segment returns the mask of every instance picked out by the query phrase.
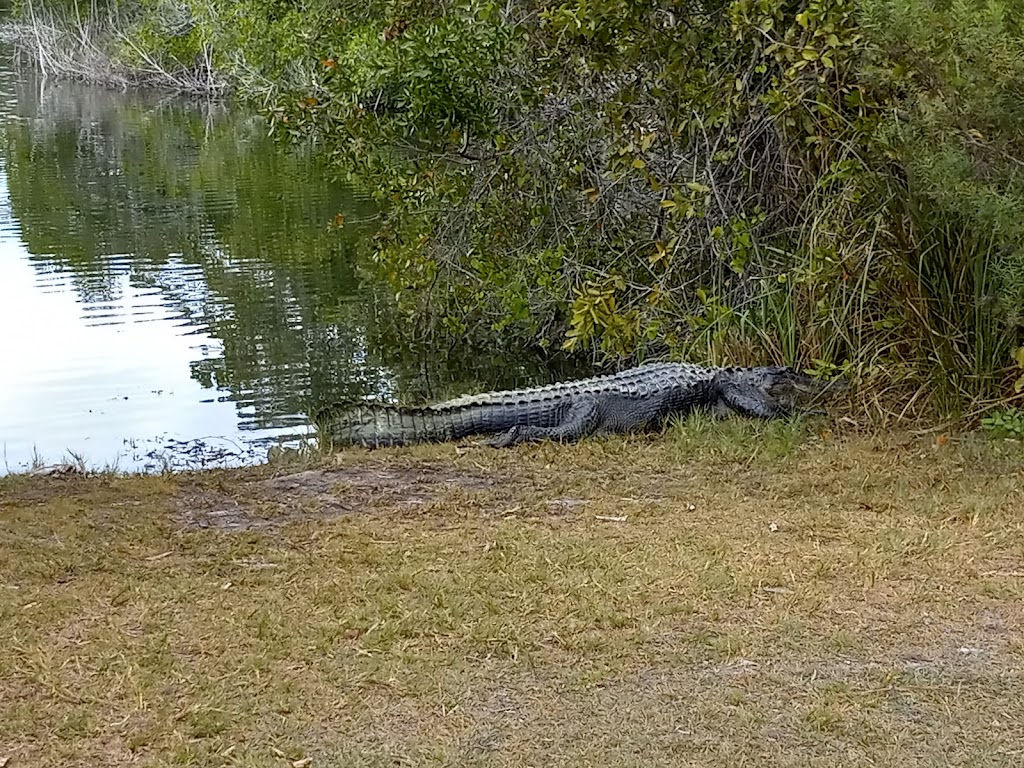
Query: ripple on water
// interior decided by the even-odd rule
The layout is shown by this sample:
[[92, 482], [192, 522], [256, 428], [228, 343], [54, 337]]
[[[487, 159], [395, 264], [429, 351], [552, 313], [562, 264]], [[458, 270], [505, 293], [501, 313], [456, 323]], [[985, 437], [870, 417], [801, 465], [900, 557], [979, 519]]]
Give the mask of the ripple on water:
[[115, 463], [126, 469], [152, 469], [165, 460], [175, 466], [240, 463], [264, 455], [269, 444], [309, 436], [308, 402], [360, 393], [366, 372], [352, 370], [352, 349], [318, 350], [309, 337], [340, 322], [350, 328], [349, 347], [368, 348], [367, 302], [347, 301], [359, 294], [351, 257], [355, 234], [330, 234], [324, 225], [340, 211], [351, 221], [370, 210], [368, 202], [320, 177], [308, 162], [271, 144], [258, 124], [223, 107], [94, 89], [71, 83], [41, 83], [12, 67], [0, 47], [0, 357], [5, 363], [0, 383], [0, 471], [29, 467], [37, 451], [47, 461], [61, 460], [67, 451], [82, 455], [93, 466]]

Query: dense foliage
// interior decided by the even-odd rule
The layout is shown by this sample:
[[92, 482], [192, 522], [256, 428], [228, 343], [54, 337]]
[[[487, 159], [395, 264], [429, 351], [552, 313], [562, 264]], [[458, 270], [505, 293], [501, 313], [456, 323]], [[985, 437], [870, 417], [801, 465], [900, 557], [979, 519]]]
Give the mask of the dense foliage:
[[371, 3], [273, 0], [133, 0], [106, 7], [122, 33], [113, 46], [127, 68], [145, 61], [169, 72], [212, 70], [264, 109], [281, 137], [317, 143], [340, 171], [357, 174], [388, 206], [372, 246], [374, 263], [394, 288], [398, 305], [423, 333], [493, 335], [587, 355], [637, 359], [666, 353], [727, 362], [786, 360], [827, 376], [851, 371], [870, 383], [875, 402], [962, 412], [968, 405], [1016, 398], [1023, 387], [1024, 271], [1024, 140], [1016, 115], [1024, 95], [1024, 9], [1020, 0], [714, 0], [694, 4], [679, 0], [453, 1], [377, 0]]

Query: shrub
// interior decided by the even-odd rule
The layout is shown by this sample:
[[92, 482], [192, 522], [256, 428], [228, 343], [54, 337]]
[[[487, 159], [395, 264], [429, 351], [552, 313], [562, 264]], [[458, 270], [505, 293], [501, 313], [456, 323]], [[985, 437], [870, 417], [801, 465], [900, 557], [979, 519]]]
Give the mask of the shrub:
[[1024, 41], [1020, 0], [949, 0], [726, 0], [680, 7], [630, 0], [569, 0], [560, 4], [382, 0], [373, 3], [180, 1], [194, 27], [176, 38], [144, 19], [136, 25], [132, 43], [183, 65], [200, 53], [265, 108], [277, 134], [294, 141], [314, 140], [339, 173], [358, 174], [387, 206], [370, 249], [373, 263], [420, 334], [500, 335], [505, 343], [562, 347], [581, 357], [624, 360], [667, 354], [736, 363], [783, 359], [824, 376], [862, 376], [878, 412], [929, 407], [960, 414], [972, 403], [1014, 397], [1011, 353], [1021, 345], [1024, 298], [1024, 150], [1015, 112], [1024, 92]]

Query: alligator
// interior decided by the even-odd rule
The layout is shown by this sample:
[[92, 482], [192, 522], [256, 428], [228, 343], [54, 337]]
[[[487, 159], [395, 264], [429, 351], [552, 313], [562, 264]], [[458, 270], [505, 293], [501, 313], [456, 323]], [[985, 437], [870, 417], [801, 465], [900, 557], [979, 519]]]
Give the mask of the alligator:
[[819, 394], [840, 382], [824, 383], [785, 367], [720, 368], [681, 363], [650, 363], [614, 374], [526, 389], [470, 395], [423, 407], [406, 407], [368, 402], [339, 404], [323, 409], [314, 417], [319, 433], [333, 444], [378, 447], [459, 440], [476, 435], [492, 435], [485, 443], [494, 447], [510, 447], [521, 443], [543, 441], [573, 442], [589, 435], [634, 432], [662, 426], [670, 419], [701, 409], [720, 415], [731, 412], [768, 420], [797, 412], [793, 403], [807, 394]]

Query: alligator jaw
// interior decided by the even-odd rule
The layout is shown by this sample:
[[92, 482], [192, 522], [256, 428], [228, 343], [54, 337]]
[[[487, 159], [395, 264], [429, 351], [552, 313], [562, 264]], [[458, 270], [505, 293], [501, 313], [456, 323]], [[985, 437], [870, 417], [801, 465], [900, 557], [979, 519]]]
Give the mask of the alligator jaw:
[[[824, 381], [796, 372], [788, 367], [778, 372], [774, 372], [768, 375], [764, 387], [765, 394], [775, 400], [788, 403], [792, 407], [799, 405], [804, 407], [818, 402], [827, 395], [849, 390], [849, 382], [841, 379], [830, 381]], [[810, 415], [824, 415], [827, 413], [821, 409], [804, 411]]]

